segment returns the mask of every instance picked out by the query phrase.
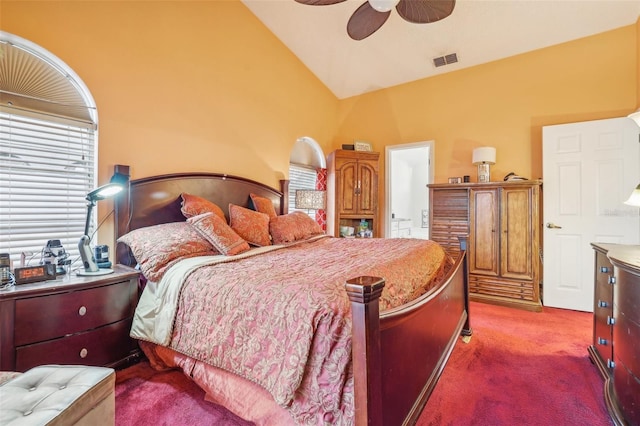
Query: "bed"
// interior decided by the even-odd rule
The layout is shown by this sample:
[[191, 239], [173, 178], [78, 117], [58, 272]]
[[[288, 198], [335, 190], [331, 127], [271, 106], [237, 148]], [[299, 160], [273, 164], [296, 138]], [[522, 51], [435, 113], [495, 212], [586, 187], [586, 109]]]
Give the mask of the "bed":
[[[350, 240], [316, 234], [270, 247], [260, 247], [229, 256], [217, 255], [187, 256], [166, 267], [160, 279], [150, 280], [143, 293], [137, 317], [145, 317], [148, 312], [161, 310], [141, 302], [158, 299], [156, 292], [173, 293], [172, 314], [161, 322], [155, 318], [148, 322], [166, 328], [160, 337], [148, 338], [135, 323], [131, 334], [140, 340], [141, 347], [155, 368], [180, 368], [207, 392], [207, 398], [258, 424], [325, 424], [388, 425], [415, 424], [445, 366], [458, 337], [471, 335], [468, 306], [466, 243], [463, 239], [458, 258], [447, 260], [447, 254], [439, 265], [399, 259], [407, 252], [434, 250], [435, 243], [378, 239]], [[115, 199], [115, 238], [120, 241], [138, 231], [146, 231], [160, 225], [171, 226], [189, 221], [183, 211], [184, 193], [203, 198], [220, 207], [226, 221], [230, 221], [231, 209], [257, 210], [255, 199], [270, 201], [279, 219], [271, 219], [271, 223], [288, 217], [288, 181], [282, 181], [279, 190], [238, 176], [202, 172], [166, 174], [129, 181], [126, 192]], [[412, 285], [409, 299], [390, 302], [400, 287], [395, 281], [414, 270], [431, 273], [428, 286]], [[301, 313], [303, 304], [331, 310], [313, 313], [313, 325], [283, 333], [281, 323], [307, 324]], [[273, 286], [293, 286], [304, 295], [304, 302], [279, 301]], [[116, 258], [118, 263], [134, 266], [140, 263], [128, 244], [117, 243]], [[340, 277], [339, 286], [332, 284], [329, 299], [316, 300], [323, 292], [310, 285], [325, 276]], [[263, 329], [250, 329], [242, 321], [246, 318], [263, 325]], [[337, 252], [352, 262], [343, 265], [330, 257]], [[191, 342], [192, 335], [202, 335], [205, 329], [214, 336]], [[116, 173], [129, 176], [129, 166], [116, 165]], [[263, 305], [280, 306], [281, 310], [267, 314]], [[180, 281], [180, 285], [169, 291], [166, 282]], [[306, 269], [306, 264], [316, 264], [316, 276]], [[227, 308], [234, 319], [220, 316]], [[221, 281], [214, 286], [201, 277]], [[209, 306], [212, 312], [192, 314]], [[319, 330], [327, 331], [330, 338], [320, 337]], [[258, 278], [278, 273], [262, 283]], [[203, 323], [204, 316], [214, 319], [211, 324]], [[326, 262], [313, 261], [309, 252]], [[245, 279], [238, 279], [238, 269], [242, 269]], [[250, 284], [250, 290], [239, 290], [241, 285]], [[343, 311], [344, 316], [334, 316], [333, 311]], [[262, 336], [263, 340], [249, 341], [254, 336]], [[217, 332], [224, 337], [215, 342]], [[281, 311], [288, 311], [285, 317], [279, 317]]]

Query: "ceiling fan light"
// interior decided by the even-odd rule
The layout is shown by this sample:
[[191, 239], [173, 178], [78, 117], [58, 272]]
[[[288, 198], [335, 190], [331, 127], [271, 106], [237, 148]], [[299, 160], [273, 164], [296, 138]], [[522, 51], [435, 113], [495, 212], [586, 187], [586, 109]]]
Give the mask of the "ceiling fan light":
[[373, 9], [379, 12], [388, 12], [394, 8], [399, 2], [399, 0], [368, 0], [369, 3]]

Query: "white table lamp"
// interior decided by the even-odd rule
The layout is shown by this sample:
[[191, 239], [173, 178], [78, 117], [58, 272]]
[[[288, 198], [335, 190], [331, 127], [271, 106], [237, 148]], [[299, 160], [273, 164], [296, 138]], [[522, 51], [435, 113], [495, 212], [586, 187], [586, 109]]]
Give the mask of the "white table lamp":
[[496, 149], [493, 147], [481, 147], [473, 150], [472, 163], [478, 166], [478, 182], [490, 182], [490, 165], [495, 164], [496, 160]]

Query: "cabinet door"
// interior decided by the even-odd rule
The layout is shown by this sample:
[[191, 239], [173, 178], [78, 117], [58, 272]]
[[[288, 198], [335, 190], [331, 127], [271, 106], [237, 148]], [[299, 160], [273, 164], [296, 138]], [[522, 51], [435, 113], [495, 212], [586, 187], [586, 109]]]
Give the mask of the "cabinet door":
[[515, 188], [503, 188], [501, 196], [501, 244], [500, 269], [501, 277], [530, 280], [534, 278], [532, 260], [534, 246], [539, 247], [534, 243], [533, 202], [533, 187], [517, 187]]
[[500, 223], [499, 218], [499, 199], [500, 193], [498, 188], [491, 188], [487, 189], [472, 189], [470, 192], [471, 229], [470, 242], [470, 257], [469, 261], [470, 273], [497, 276], [499, 275], [499, 250], [500, 236], [499, 227]]
[[358, 161], [358, 173], [356, 185], [356, 193], [359, 198], [357, 214], [372, 215], [376, 214], [377, 201], [377, 166], [366, 161]]
[[339, 214], [356, 214], [358, 210], [358, 197], [356, 189], [357, 189], [358, 177], [358, 163], [355, 161], [340, 161], [338, 164], [337, 183], [338, 187], [336, 193], [337, 197], [339, 197], [337, 206]]

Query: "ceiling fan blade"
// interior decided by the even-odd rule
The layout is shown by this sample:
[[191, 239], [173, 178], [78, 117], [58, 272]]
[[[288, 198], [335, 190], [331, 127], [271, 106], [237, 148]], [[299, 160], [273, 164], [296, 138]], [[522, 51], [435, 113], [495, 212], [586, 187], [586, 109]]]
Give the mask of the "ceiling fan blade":
[[398, 14], [405, 20], [412, 23], [429, 23], [438, 21], [447, 17], [452, 13], [455, 6], [455, 0], [401, 0], [396, 7]]
[[346, 1], [347, 0], [295, 0], [296, 2], [307, 5], [331, 5], [339, 3]]
[[347, 26], [347, 31], [350, 37], [355, 40], [361, 40], [369, 36], [379, 29], [386, 21], [392, 12], [379, 12], [372, 8], [368, 1], [365, 1], [353, 14], [349, 20]]

